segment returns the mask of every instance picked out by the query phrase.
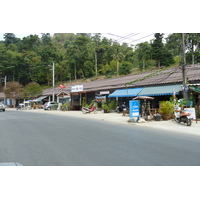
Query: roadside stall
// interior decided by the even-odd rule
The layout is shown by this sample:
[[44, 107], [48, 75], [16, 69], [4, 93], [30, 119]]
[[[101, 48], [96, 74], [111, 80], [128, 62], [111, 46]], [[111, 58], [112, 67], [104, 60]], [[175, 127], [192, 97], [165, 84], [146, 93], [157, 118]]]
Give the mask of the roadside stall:
[[139, 100], [141, 101], [140, 105], [140, 109], [141, 117], [145, 119], [146, 121], [150, 118], [151, 120], [153, 117], [150, 105], [150, 101], [154, 99], [153, 97], [147, 96], [138, 96], [132, 99], [135, 100]]
[[32, 105], [30, 106], [34, 108], [32, 109], [42, 109], [43, 107], [43, 105], [41, 105], [41, 100], [37, 100], [35, 99], [33, 100], [28, 100], [28, 102]]
[[29, 101], [25, 101], [23, 102], [24, 106], [24, 109], [29, 110], [31, 109], [31, 103]]

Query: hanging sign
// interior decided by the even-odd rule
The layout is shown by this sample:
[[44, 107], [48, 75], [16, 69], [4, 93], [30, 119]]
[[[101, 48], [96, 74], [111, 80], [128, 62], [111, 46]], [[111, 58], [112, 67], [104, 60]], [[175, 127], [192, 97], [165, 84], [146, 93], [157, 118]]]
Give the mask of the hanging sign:
[[138, 100], [132, 100], [134, 101], [129, 101], [129, 111], [130, 117], [139, 117], [140, 115], [140, 101]]
[[100, 94], [110, 94], [110, 91], [100, 91]]
[[71, 92], [76, 92], [83, 91], [83, 85], [76, 85], [71, 87]]

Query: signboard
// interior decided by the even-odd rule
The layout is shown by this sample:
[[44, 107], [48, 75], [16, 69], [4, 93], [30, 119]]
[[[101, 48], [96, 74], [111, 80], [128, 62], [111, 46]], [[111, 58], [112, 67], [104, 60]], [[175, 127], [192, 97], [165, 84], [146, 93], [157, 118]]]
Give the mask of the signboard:
[[71, 87], [71, 92], [76, 92], [83, 91], [83, 85], [76, 85]]
[[140, 101], [139, 100], [135, 100], [133, 101], [129, 101], [129, 109], [130, 117], [139, 117], [140, 115]]
[[110, 92], [108, 91], [100, 91], [100, 94], [110, 94]]
[[196, 119], [196, 117], [195, 108], [184, 108], [184, 110], [190, 112], [191, 116], [190, 114], [190, 118], [195, 119]]
[[106, 100], [106, 96], [95, 96], [95, 100], [99, 102], [104, 101]]

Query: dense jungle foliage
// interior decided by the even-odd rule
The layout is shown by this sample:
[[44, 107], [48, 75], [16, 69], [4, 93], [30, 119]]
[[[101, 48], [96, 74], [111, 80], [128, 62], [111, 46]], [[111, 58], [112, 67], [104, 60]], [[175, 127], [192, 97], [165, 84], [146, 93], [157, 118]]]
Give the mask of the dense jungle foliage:
[[[52, 64], [54, 61], [55, 67], [55, 82], [60, 83], [72, 81], [79, 79], [94, 78], [103, 75], [107, 78], [114, 76], [124, 75], [153, 68], [164, 66], [181, 65], [181, 33], [174, 33], [170, 34], [165, 38], [163, 33], [154, 33], [154, 39], [148, 42], [140, 43], [135, 46], [129, 46], [125, 43], [121, 44], [101, 36], [101, 33], [76, 33], [56, 33], [52, 36], [48, 33], [42, 33], [40, 38], [38, 35], [30, 35], [22, 39], [18, 38], [12, 33], [4, 33], [4, 40], [0, 41], [0, 80], [6, 76], [8, 81], [15, 81], [25, 86], [31, 82], [35, 82], [41, 85], [52, 85]], [[191, 33], [189, 34], [185, 34], [186, 58], [187, 64], [192, 64], [200, 62], [200, 33]], [[2, 82], [1, 82], [0, 88], [2, 88]]]

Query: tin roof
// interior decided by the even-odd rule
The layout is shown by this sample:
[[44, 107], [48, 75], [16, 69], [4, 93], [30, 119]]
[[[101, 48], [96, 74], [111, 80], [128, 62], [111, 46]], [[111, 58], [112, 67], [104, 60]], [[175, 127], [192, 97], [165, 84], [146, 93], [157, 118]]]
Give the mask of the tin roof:
[[[83, 91], [95, 91], [121, 89], [126, 87], [130, 88], [147, 86], [151, 86], [173, 84], [181, 84], [183, 79], [182, 76], [182, 67], [174, 67], [165, 69], [161, 70], [158, 70], [130, 75], [117, 77], [113, 78], [94, 81], [88, 82], [83, 82], [76, 85], [83, 85]], [[187, 81], [190, 83], [195, 83], [196, 81], [200, 81], [200, 64], [193, 65], [195, 66], [190, 65], [186, 66], [186, 73]], [[50, 88], [43, 91], [43, 95], [51, 95], [52, 93], [52, 88]], [[70, 93], [72, 85], [67, 85], [67, 86], [63, 91]], [[57, 95], [61, 90], [58, 86], [54, 91]]]

